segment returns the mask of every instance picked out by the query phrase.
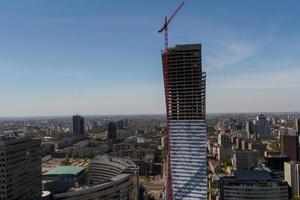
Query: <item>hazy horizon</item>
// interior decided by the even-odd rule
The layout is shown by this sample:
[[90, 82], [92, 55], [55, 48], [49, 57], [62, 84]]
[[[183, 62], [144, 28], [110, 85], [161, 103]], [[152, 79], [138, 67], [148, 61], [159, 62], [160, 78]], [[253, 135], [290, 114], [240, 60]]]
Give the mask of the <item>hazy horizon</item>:
[[[129, 116], [127, 117], [136, 116], [165, 116], [165, 113], [148, 113], [132, 114], [128, 113], [118, 114], [87, 114], [85, 113], [81, 114], [77, 113], [73, 113], [74, 114], [49, 115], [24, 115], [0, 116], [0, 119], [8, 119], [13, 118], [11, 119], [22, 118], [56, 118], [54, 117], [61, 118], [70, 118], [70, 120], [73, 115], [80, 115], [84, 117], [124, 117]], [[206, 115], [222, 115], [241, 114], [247, 114], [251, 115], [264, 114], [287, 114], [285, 113], [294, 114], [300, 114], [300, 111], [275, 111], [271, 112], [216, 112], [206, 113]]]
[[[163, 35], [156, 33], [163, 23], [165, 14], [169, 16], [181, 1], [177, 0], [171, 1], [142, 1], [132, 0], [128, 1], [114, 0], [110, 1], [84, 0], [20, 1], [0, 1], [0, 24], [2, 29], [0, 33], [0, 88], [1, 92], [0, 105], [0, 117], [72, 115], [78, 113], [84, 115], [109, 115], [150, 114], [165, 113], [165, 108], [161, 59], [160, 53], [163, 46]], [[187, 0], [185, 5], [170, 26], [170, 46], [177, 44], [202, 43], [203, 70], [207, 72], [207, 113], [245, 113], [288, 112], [300, 111], [300, 70], [299, 65], [300, 19], [300, 2], [292, 1], [282, 2], [251, 0], [240, 1], [236, 0], [222, 0], [217, 3], [210, 1]]]

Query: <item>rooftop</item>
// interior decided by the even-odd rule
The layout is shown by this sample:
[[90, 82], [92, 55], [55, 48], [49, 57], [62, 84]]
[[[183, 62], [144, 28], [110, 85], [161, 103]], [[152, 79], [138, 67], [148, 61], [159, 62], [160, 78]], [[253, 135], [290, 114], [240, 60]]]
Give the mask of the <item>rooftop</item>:
[[196, 49], [200, 49], [201, 48], [201, 44], [179, 44], [181, 45], [176, 45], [175, 48], [177, 50], [185, 50]]
[[272, 178], [268, 172], [263, 170], [251, 170], [249, 171], [239, 171], [235, 173], [236, 178], [239, 180], [268, 180]]
[[86, 168], [75, 166], [59, 166], [43, 174], [44, 175], [61, 175], [65, 174], [76, 175], [80, 173], [81, 171], [85, 169]]

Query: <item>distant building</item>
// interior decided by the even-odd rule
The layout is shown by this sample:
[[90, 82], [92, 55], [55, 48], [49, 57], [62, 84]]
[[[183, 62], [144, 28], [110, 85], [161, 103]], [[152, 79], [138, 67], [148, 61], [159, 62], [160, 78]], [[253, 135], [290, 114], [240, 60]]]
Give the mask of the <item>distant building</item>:
[[224, 133], [220, 133], [218, 137], [218, 141], [219, 145], [223, 148], [231, 148], [232, 145], [231, 144], [230, 136]]
[[248, 138], [250, 138], [254, 133], [254, 125], [252, 120], [250, 121], [248, 121], [246, 125], [246, 129]]
[[115, 123], [113, 122], [109, 122], [107, 126], [107, 138], [112, 140], [117, 139], [117, 127]]
[[278, 150], [271, 149], [267, 149], [264, 154], [264, 157], [273, 156], [280, 156], [281, 155], [280, 150], [276, 151]]
[[41, 167], [42, 161], [42, 156], [41, 141], [37, 139], [21, 138], [0, 138], [0, 167], [1, 171], [0, 182], [0, 199], [6, 200], [21, 199], [40, 200], [42, 193], [42, 184], [41, 175], [42, 171]]
[[85, 132], [84, 119], [85, 118], [79, 115], [74, 115], [73, 118], [73, 131], [74, 133], [83, 135]]
[[217, 150], [217, 155], [218, 155], [217, 159], [221, 162], [229, 160], [231, 160], [233, 155], [233, 151], [232, 148], [226, 148], [218, 147]]
[[280, 137], [280, 151], [281, 155], [285, 155], [289, 157], [291, 161], [295, 161], [298, 160], [299, 142], [299, 136], [295, 135], [282, 134]]
[[260, 142], [252, 142], [249, 146], [249, 150], [257, 150], [259, 154], [259, 157], [264, 157], [264, 153], [266, 149], [267, 146], [268, 145]]
[[219, 176], [215, 174], [209, 174], [208, 177], [208, 200], [216, 200], [220, 198], [218, 198], [219, 196]]
[[242, 144], [243, 138], [239, 137], [236, 137], [235, 140], [235, 144], [234, 142], [235, 146], [235, 149], [242, 149]]
[[282, 171], [283, 173], [284, 169], [284, 164], [285, 162], [289, 162], [291, 160], [286, 156], [267, 156], [265, 159], [265, 163], [267, 167], [271, 169], [271, 170], [276, 172], [277, 171]]
[[292, 193], [294, 197], [295, 196], [299, 197], [300, 195], [300, 163], [298, 162], [292, 161], [290, 162], [285, 162], [284, 165], [284, 177], [285, 181], [287, 181], [289, 185], [292, 189]]
[[296, 125], [296, 130], [298, 135], [300, 135], [300, 118], [296, 119], [296, 123], [295, 121]]
[[208, 160], [208, 169], [212, 171], [212, 173], [216, 173], [217, 170], [221, 169], [220, 164], [219, 162], [213, 159], [209, 159], [211, 160]]
[[288, 200], [289, 195], [288, 191], [288, 187], [287, 183], [275, 177], [272, 177], [267, 171], [261, 170], [252, 170], [250, 171], [246, 171], [236, 172], [234, 176], [224, 176], [220, 178], [220, 200], [259, 200], [263, 199], [270, 200]]
[[240, 149], [247, 150], [251, 150], [253, 145], [253, 141], [250, 139], [245, 139], [243, 140], [242, 141], [242, 148]]
[[254, 167], [258, 165], [258, 161], [259, 153], [257, 150], [236, 150], [233, 155], [232, 164], [233, 162], [233, 169], [236, 171], [248, 170], [249, 168]]
[[139, 175], [142, 176], [146, 176], [153, 175], [153, 170], [154, 172], [153, 167], [154, 165], [153, 160], [153, 156], [150, 155], [148, 158], [142, 159], [133, 159], [133, 161], [139, 168]]
[[44, 142], [46, 143], [42, 143], [42, 150], [43, 156], [50, 154], [50, 153], [55, 151], [55, 144], [51, 142]]
[[224, 133], [220, 133], [218, 137], [218, 142], [219, 146], [217, 148], [217, 155], [218, 155], [217, 159], [221, 162], [228, 161], [226, 160], [231, 160], [233, 152], [232, 147], [231, 139], [229, 135]]
[[116, 122], [117, 128], [118, 129], [124, 129], [125, 125], [125, 120], [120, 120]]
[[297, 130], [293, 128], [287, 128], [287, 131], [288, 135], [298, 135], [297, 132]]
[[259, 138], [264, 139], [270, 138], [270, 131], [267, 119], [264, 115], [260, 114], [262, 115], [257, 116], [256, 129], [257, 134]]

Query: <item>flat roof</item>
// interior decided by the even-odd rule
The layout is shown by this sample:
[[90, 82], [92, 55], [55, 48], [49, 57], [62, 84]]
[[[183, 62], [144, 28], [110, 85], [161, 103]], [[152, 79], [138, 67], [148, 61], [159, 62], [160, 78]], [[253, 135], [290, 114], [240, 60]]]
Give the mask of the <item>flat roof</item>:
[[195, 43], [197, 44], [180, 44], [175, 46], [175, 49], [178, 50], [178, 49], [182, 50], [197, 49], [201, 48], [201, 44], [199, 43]]
[[253, 170], [249, 171], [237, 171], [235, 174], [237, 179], [240, 180], [254, 180], [252, 179], [259, 180], [267, 180], [271, 179], [271, 178], [270, 174], [266, 171], [262, 170]]
[[59, 166], [43, 174], [44, 175], [60, 175], [67, 174], [76, 175], [78, 174], [86, 168], [75, 166]]

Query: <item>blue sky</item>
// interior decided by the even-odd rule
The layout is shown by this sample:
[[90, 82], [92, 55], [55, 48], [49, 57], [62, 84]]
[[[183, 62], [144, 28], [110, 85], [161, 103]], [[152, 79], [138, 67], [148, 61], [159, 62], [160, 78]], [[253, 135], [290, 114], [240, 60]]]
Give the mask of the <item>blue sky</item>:
[[[163, 36], [157, 33], [165, 15], [169, 15], [181, 1], [173, 0], [88, 0], [16, 0], [10, 1], [0, 1], [0, 98], [0, 116], [47, 115], [96, 114], [126, 114], [165, 113], [160, 52], [163, 47]], [[282, 1], [264, 0], [222, 0], [218, 1], [200, 0], [187, 0], [185, 5], [172, 23], [170, 29], [170, 45], [189, 43], [202, 43], [203, 67], [207, 74], [207, 112], [245, 112], [300, 111], [300, 1], [294, 0]]]

